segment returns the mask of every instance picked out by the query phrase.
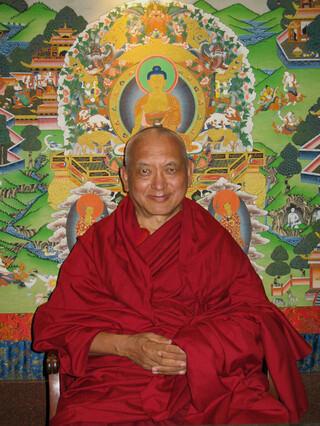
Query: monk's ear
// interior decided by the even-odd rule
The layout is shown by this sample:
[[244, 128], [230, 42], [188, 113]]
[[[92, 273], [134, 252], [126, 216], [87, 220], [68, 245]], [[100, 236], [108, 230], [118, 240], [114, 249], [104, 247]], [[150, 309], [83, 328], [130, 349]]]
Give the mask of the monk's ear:
[[188, 186], [189, 188], [192, 184], [192, 180], [194, 167], [194, 164], [192, 160], [188, 159], [187, 178], [188, 176]]
[[120, 169], [120, 176], [124, 191], [127, 192], [129, 191], [128, 180], [128, 174], [126, 169], [125, 166], [122, 166]]

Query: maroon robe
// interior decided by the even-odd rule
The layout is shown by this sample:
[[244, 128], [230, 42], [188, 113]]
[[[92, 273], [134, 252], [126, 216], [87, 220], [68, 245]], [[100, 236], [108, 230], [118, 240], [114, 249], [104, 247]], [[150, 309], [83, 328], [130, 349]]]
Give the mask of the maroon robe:
[[[57, 413], [51, 425], [124, 423], [152, 424], [156, 422], [164, 424], [244, 423], [274, 423], [297, 422], [307, 406], [304, 388], [296, 366], [296, 360], [305, 357], [310, 349], [279, 310], [267, 299], [261, 282], [243, 251], [223, 227], [195, 202], [184, 199], [183, 209], [149, 237], [138, 225], [132, 201], [127, 196], [112, 215], [95, 224], [80, 238], [61, 268], [58, 284], [49, 301], [37, 310], [34, 320], [34, 349], [38, 351], [59, 350], [62, 390]], [[118, 356], [88, 356], [89, 347], [95, 335], [101, 331], [122, 334], [152, 332], [168, 337], [187, 353], [187, 374], [174, 376], [154, 375], [126, 358]], [[267, 376], [261, 371], [264, 358], [281, 400], [279, 401], [269, 394]]]

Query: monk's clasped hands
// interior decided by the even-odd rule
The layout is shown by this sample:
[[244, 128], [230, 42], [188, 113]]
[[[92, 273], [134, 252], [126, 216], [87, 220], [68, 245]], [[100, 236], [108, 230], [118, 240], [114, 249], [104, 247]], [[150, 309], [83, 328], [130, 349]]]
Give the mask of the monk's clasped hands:
[[128, 337], [126, 344], [126, 356], [137, 364], [148, 370], [151, 370], [153, 374], [176, 375], [181, 375], [186, 374], [187, 364], [187, 358], [185, 352], [180, 348], [172, 343], [170, 339], [154, 333], [141, 333], [126, 337]]

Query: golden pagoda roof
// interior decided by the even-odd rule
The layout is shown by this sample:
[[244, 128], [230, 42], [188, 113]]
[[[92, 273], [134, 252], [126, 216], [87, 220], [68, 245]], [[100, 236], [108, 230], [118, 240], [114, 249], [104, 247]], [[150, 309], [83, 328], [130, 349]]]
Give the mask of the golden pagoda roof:
[[304, 19], [310, 20], [314, 20], [320, 13], [320, 7], [316, 7], [318, 8], [299, 8], [296, 13], [295, 15], [286, 15], [286, 19], [287, 18], [291, 20], [306, 20]]

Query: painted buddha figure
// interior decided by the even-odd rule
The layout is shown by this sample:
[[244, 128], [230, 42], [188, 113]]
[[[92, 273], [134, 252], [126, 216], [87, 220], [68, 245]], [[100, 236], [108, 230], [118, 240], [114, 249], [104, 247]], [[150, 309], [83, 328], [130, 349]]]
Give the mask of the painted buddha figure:
[[79, 236], [83, 235], [89, 228], [89, 227], [95, 223], [103, 212], [104, 208], [103, 202], [99, 196], [95, 194], [86, 194], [80, 197], [76, 203], [76, 208], [79, 218], [76, 224], [76, 235]]
[[134, 134], [142, 128], [157, 125], [165, 127], [170, 129], [176, 131], [180, 124], [181, 120], [181, 110], [179, 102], [175, 96], [165, 91], [167, 76], [166, 72], [159, 66], [155, 65], [147, 75], [147, 77], [149, 92], [137, 101], [134, 111], [135, 123], [131, 134]]
[[219, 221], [224, 228], [230, 233], [238, 244], [243, 248], [245, 244], [241, 236], [241, 227], [240, 218], [237, 212], [240, 206], [240, 199], [233, 191], [229, 190], [223, 190], [218, 192], [213, 199], [212, 203], [215, 211], [220, 217]]

